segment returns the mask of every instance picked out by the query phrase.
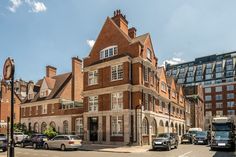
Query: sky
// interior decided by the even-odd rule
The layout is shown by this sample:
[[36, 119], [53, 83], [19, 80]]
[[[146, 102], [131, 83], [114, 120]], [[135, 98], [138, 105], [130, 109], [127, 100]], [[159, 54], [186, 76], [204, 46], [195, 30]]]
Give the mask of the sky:
[[85, 0], [0, 0], [0, 75], [2, 75], [2, 68], [5, 60], [8, 56], [14, 58], [16, 66], [16, 78], [21, 78], [27, 81], [31, 80], [36, 81], [45, 76], [45, 69], [46, 65], [51, 65], [57, 67], [57, 73], [62, 73], [71, 71], [71, 58], [75, 56], [82, 58], [87, 57], [105, 21], [107, 16], [113, 16], [113, 11], [119, 8], [126, 17], [129, 22], [129, 27], [136, 27], [138, 35], [150, 32], [156, 56], [158, 57], [158, 64], [163, 65], [164, 60], [173, 63], [179, 63], [194, 60], [194, 58], [218, 53], [223, 53], [231, 51], [236, 51], [236, 1], [234, 0], [173, 0]]

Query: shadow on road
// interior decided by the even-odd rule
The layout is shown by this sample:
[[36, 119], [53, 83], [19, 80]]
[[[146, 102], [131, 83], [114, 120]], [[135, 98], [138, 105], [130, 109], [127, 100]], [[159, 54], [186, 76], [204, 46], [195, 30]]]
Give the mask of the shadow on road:
[[222, 149], [223, 150], [216, 151], [216, 152], [213, 157], [236, 157], [236, 152], [234, 151], [233, 151]]

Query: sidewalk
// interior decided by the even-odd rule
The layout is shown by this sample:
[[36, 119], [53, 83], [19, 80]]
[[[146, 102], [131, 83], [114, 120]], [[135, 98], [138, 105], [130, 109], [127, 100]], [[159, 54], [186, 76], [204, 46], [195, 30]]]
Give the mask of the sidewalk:
[[150, 150], [151, 148], [152, 147], [147, 145], [143, 146], [118, 146], [110, 145], [94, 144], [84, 144], [80, 149], [80, 150], [89, 151], [106, 152], [123, 153], [137, 153], [146, 152]]

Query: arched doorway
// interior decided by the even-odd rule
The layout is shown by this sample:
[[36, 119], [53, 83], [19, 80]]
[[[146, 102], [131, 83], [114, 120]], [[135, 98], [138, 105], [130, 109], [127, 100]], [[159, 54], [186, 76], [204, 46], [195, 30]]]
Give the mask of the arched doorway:
[[39, 124], [40, 123], [36, 122], [34, 124], [34, 132], [38, 133], [39, 131]]
[[175, 123], [175, 133], [179, 134], [178, 133], [178, 125], [179, 124]]
[[170, 132], [173, 133], [174, 133], [174, 125], [172, 121], [170, 126], [171, 128]]
[[151, 134], [152, 136], [156, 136], [157, 134], [157, 124], [155, 119], [154, 118], [151, 124], [151, 132], [152, 130]]
[[181, 129], [181, 124], [179, 124], [179, 135], [183, 135], [181, 133], [182, 130]]
[[158, 133], [164, 133], [164, 123], [161, 119], [159, 122]]
[[142, 122], [142, 143], [145, 144], [149, 144], [149, 128], [148, 119], [145, 117]]
[[49, 124], [51, 128], [55, 131], [56, 131], [56, 125], [54, 121], [51, 121], [53, 122], [49, 122], [51, 123]]
[[186, 133], [185, 132], [185, 128], [183, 123], [182, 125], [182, 134]]
[[44, 122], [42, 122], [41, 127], [41, 133], [43, 133], [47, 128], [47, 124]]
[[169, 130], [169, 124], [167, 120], [165, 123], [165, 132], [168, 132]]

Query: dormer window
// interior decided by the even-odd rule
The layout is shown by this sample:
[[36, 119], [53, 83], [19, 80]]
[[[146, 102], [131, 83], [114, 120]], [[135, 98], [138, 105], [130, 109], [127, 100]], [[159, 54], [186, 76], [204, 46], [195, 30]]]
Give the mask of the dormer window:
[[40, 97], [44, 97], [48, 96], [48, 90], [42, 90], [40, 93]]
[[115, 55], [117, 55], [118, 51], [118, 47], [115, 45], [116, 46], [111, 46], [104, 49], [100, 51], [100, 59], [103, 59], [111, 57]]
[[147, 59], [151, 60], [151, 51], [148, 47], [146, 53], [147, 56]]

